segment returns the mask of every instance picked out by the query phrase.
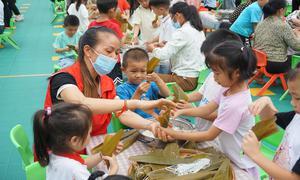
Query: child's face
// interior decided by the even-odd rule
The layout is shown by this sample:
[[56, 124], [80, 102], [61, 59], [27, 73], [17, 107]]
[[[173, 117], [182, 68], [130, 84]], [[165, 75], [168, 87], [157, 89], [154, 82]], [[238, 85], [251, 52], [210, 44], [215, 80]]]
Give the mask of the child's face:
[[142, 83], [145, 79], [147, 74], [147, 60], [137, 62], [135, 61], [128, 60], [128, 62], [127, 67], [123, 69], [123, 72], [127, 75], [128, 79], [128, 83], [129, 82], [133, 84], [138, 84]]
[[298, 80], [288, 81], [288, 85], [289, 91], [291, 95], [292, 99], [291, 100], [292, 107], [293, 106], [296, 113], [300, 113], [300, 79], [296, 79]]
[[159, 7], [151, 6], [151, 8], [153, 11], [157, 16], [161, 16], [165, 15], [165, 14], [167, 10], [165, 8], [161, 7]]
[[138, 0], [139, 4], [143, 7], [147, 9], [148, 7], [149, 9], [149, 0]]
[[65, 32], [68, 37], [73, 37], [76, 33], [78, 29], [78, 26], [69, 26], [65, 27]]
[[238, 74], [237, 69], [234, 73], [233, 71], [231, 78], [229, 76], [228, 72], [227, 72], [223, 70], [219, 67], [212, 67], [212, 70], [214, 74], [214, 78], [217, 83], [223, 87], [230, 87], [235, 83], [237, 82], [238, 78]]

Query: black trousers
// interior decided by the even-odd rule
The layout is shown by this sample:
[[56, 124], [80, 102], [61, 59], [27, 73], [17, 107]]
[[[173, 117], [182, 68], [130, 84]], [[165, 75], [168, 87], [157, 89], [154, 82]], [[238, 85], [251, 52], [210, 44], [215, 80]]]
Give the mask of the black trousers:
[[16, 15], [20, 15], [20, 12], [17, 6], [16, 5], [16, 0], [6, 0], [8, 1], [8, 5], [11, 11]]
[[267, 72], [271, 73], [272, 74], [286, 73], [287, 72], [291, 69], [291, 56], [288, 56], [286, 61], [284, 62], [276, 62], [268, 61], [267, 64], [266, 68]]
[[4, 7], [4, 21], [5, 27], [9, 27], [10, 19], [12, 17], [12, 13], [10, 7], [9, 9], [9, 5], [8, 0], [2, 0]]

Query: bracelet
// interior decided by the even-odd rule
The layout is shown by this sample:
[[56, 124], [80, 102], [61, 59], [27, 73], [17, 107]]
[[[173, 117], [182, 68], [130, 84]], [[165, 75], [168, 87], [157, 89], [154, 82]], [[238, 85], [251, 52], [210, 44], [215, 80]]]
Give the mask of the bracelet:
[[127, 100], [124, 100], [124, 104], [121, 111], [117, 112], [116, 113], [116, 117], [119, 118], [124, 112], [128, 110], [127, 107]]

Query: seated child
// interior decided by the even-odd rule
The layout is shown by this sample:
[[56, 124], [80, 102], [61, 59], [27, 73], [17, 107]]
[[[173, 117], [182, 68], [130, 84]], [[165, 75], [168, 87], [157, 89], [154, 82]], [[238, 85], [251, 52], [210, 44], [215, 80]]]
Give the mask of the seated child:
[[78, 43], [80, 38], [82, 34], [78, 31], [79, 23], [79, 19], [74, 15], [67, 15], [64, 21], [64, 28], [65, 30], [58, 35], [55, 40], [53, 44], [56, 53], [60, 54], [60, 57], [58, 65], [63, 68], [67, 67], [71, 65], [75, 62], [76, 54], [75, 50], [78, 50]]
[[118, 170], [118, 165], [115, 157], [102, 156], [102, 153], [95, 154], [84, 159], [76, 152], [83, 150], [90, 141], [90, 134], [92, 127], [92, 113], [90, 109], [84, 105], [67, 103], [60, 103], [53, 106], [51, 110], [50, 106], [45, 110], [40, 110], [35, 113], [33, 122], [34, 142], [34, 146], [38, 162], [39, 162], [42, 167], [46, 167], [46, 174], [47, 180], [62, 179], [72, 179], [77, 180], [88, 179], [90, 175], [89, 169], [94, 167], [103, 160], [109, 161], [110, 166], [109, 175], [115, 174]]
[[240, 156], [242, 140], [242, 137], [251, 129], [254, 124], [254, 118], [249, 112], [248, 107], [252, 101], [250, 90], [248, 87], [247, 80], [253, 75], [256, 68], [256, 58], [251, 48], [245, 46], [239, 41], [226, 41], [216, 46], [206, 57], [206, 63], [212, 70], [214, 74], [214, 78], [217, 83], [223, 87], [222, 89], [215, 99], [207, 104], [200, 107], [179, 110], [173, 113], [175, 118], [181, 115], [191, 116], [204, 118], [217, 110], [218, 112], [217, 118], [213, 122], [213, 123], [208, 130], [200, 132], [187, 132], [177, 131], [170, 128], [160, 128], [168, 135], [176, 139], [180, 139], [185, 140], [201, 142], [207, 141], [211, 141], [217, 138], [219, 139], [219, 145], [223, 153], [239, 168], [245, 170], [248, 174], [258, 180], [258, 170], [253, 162], [249, 158]]
[[[157, 43], [162, 45], [163, 47], [165, 43], [171, 40], [172, 35], [176, 30], [174, 26], [173, 25], [172, 20], [169, 14], [169, 10], [170, 2], [169, 0], [150, 0], [149, 4], [151, 8], [156, 15], [157, 16], [162, 16], [161, 22], [158, 31], [159, 31], [159, 35], [157, 36], [152, 40], [147, 43]], [[170, 63], [169, 59], [160, 59], [160, 64], [156, 70], [157, 73], [167, 74], [171, 74], [170, 67]]]
[[[222, 86], [217, 83], [214, 79], [214, 75], [212, 71], [207, 77], [205, 81], [201, 87], [197, 93], [197, 91], [190, 94], [188, 94], [189, 99], [189, 103], [195, 102], [199, 102], [199, 107], [200, 107], [207, 104], [215, 99], [218, 95], [222, 89]], [[239, 37], [234, 33], [228, 30], [223, 29], [219, 29], [209, 34], [206, 38], [201, 47], [201, 52], [206, 56], [208, 56], [209, 52], [220, 43], [230, 40], [234, 40], [241, 41]], [[197, 130], [201, 131], [205, 131], [209, 129], [211, 126], [216, 117], [216, 113], [214, 113], [205, 118], [196, 117], [196, 126]], [[181, 109], [194, 107], [192, 105], [187, 103], [188, 102], [181, 101], [181, 102], [177, 104], [177, 108]]]
[[293, 107], [293, 111], [289, 112], [278, 113], [271, 100], [269, 97], [263, 97], [257, 100], [250, 105], [250, 112], [254, 115], [260, 115], [261, 120], [274, 119], [276, 120], [276, 124], [285, 130], [285, 134], [280, 146], [279, 147], [273, 160], [273, 162], [264, 156], [260, 151], [259, 147], [259, 143], [256, 136], [252, 131], [244, 137], [243, 144], [243, 150], [248, 157], [249, 157], [266, 172], [267, 172], [272, 179], [300, 180], [300, 140], [299, 138], [300, 134], [299, 130], [300, 128], [300, 64], [298, 64], [298, 68], [296, 70], [292, 70], [289, 75], [288, 82], [289, 91], [292, 97], [291, 103]]
[[116, 0], [97, 0], [97, 6], [99, 13], [99, 18], [96, 20], [91, 22], [89, 26], [89, 28], [96, 26], [103, 26], [113, 30], [117, 35], [121, 40], [123, 36], [123, 34], [121, 30], [120, 24], [114, 19], [116, 15], [116, 11], [118, 3], [118, 1]]
[[[134, 12], [132, 16], [132, 19], [131, 24], [133, 24], [134, 28], [133, 43], [135, 44], [142, 44], [151, 40], [155, 37], [156, 28], [159, 26], [158, 19], [155, 23], [154, 20], [156, 19], [156, 15], [154, 14], [150, 8], [149, 4], [149, 0], [136, 0], [138, 1], [140, 5], [139, 6]], [[139, 32], [140, 34], [140, 38], [141, 42], [139, 43]]]
[[[122, 67], [122, 71], [127, 75], [128, 81], [122, 84], [117, 87], [117, 95], [122, 99], [136, 99], [151, 100], [155, 100], [159, 98], [159, 96], [168, 97], [170, 93], [168, 88], [166, 85], [159, 77], [156, 73], [148, 74], [147, 76], [147, 64], [149, 60], [148, 55], [146, 51], [140, 48], [132, 48], [125, 53], [123, 57]], [[144, 118], [149, 118], [152, 116], [139, 109], [138, 108], [135, 112]]]
[[[116, 11], [118, 3], [118, 1], [116, 0], [97, 0], [97, 6], [99, 13], [99, 18], [96, 20], [90, 23], [89, 28], [96, 26], [103, 26], [114, 31], [120, 40], [122, 40], [123, 36], [123, 35], [120, 24], [114, 19], [116, 16]], [[113, 79], [115, 85], [117, 85], [121, 83], [123, 78], [121, 70], [120, 57], [119, 60], [112, 71], [107, 75], [112, 79]]]

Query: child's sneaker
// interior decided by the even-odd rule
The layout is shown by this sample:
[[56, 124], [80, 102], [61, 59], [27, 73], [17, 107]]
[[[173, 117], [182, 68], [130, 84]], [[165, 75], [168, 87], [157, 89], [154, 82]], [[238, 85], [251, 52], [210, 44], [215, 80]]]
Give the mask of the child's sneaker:
[[21, 15], [17, 15], [15, 19], [16, 21], [20, 21], [24, 20], [24, 16], [20, 14]]

